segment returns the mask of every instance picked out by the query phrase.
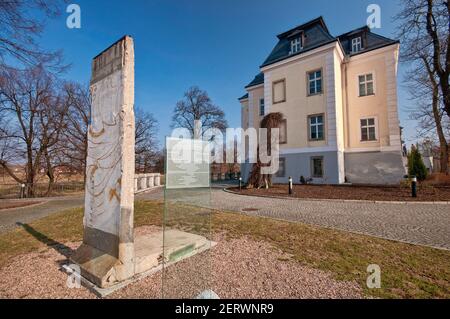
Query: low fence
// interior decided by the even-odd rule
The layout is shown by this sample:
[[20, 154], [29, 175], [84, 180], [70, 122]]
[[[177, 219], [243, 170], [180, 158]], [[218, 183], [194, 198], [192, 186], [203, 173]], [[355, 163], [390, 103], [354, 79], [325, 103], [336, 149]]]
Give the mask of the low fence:
[[[157, 173], [153, 174], [136, 174], [134, 180], [134, 185], [135, 193], [139, 193], [144, 192], [163, 184], [161, 174]], [[0, 199], [11, 199], [24, 198], [27, 193], [27, 184], [9, 183], [7, 184], [0, 184]], [[85, 188], [83, 182], [59, 182], [54, 184], [50, 196], [60, 196], [74, 194], [84, 192]], [[48, 183], [34, 183], [34, 197], [44, 197], [47, 195], [48, 187]]]
[[211, 175], [211, 179], [213, 182], [220, 181], [235, 180], [239, 179], [240, 175], [240, 173], [212, 173]]
[[150, 174], [139, 174], [135, 175], [134, 181], [134, 185], [135, 193], [139, 193], [147, 191], [153, 188], [158, 187], [161, 185], [161, 174], [157, 173], [152, 173]]

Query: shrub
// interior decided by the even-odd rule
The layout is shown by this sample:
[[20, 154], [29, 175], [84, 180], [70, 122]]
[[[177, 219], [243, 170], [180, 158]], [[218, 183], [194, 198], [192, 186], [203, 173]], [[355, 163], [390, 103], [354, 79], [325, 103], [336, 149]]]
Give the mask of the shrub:
[[408, 156], [408, 172], [410, 176], [416, 176], [419, 181], [422, 181], [426, 179], [428, 174], [428, 171], [424, 163], [421, 155], [419, 151], [416, 147], [412, 147], [411, 151]]

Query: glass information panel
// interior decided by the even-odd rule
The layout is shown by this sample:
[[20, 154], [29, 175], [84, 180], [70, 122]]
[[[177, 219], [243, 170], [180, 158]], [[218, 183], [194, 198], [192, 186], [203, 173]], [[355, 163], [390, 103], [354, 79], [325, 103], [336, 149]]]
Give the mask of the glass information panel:
[[162, 297], [168, 299], [182, 298], [187, 299], [195, 298], [210, 289], [211, 259], [210, 252], [211, 244], [211, 214], [210, 203], [211, 199], [210, 180], [210, 152], [209, 143], [200, 140], [167, 138], [166, 143], [165, 199], [163, 229], [163, 272]]

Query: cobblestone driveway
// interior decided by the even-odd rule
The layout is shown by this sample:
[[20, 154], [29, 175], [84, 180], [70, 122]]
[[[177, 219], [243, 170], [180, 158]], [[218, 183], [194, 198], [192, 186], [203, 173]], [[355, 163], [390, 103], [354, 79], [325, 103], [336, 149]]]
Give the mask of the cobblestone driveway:
[[213, 204], [217, 208], [243, 212], [246, 208], [256, 208], [257, 211], [244, 212], [245, 214], [299, 222], [348, 231], [404, 242], [441, 248], [450, 249], [450, 205], [430, 204], [410, 204], [346, 202], [318, 201], [308, 201], [284, 199], [278, 199], [243, 196], [227, 193], [223, 191], [213, 191]]

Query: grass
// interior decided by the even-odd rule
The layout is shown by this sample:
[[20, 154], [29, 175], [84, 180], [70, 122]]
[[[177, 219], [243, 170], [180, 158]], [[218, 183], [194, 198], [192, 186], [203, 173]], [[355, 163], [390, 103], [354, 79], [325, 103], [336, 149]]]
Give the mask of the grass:
[[[450, 251], [441, 250], [401, 243], [365, 236], [300, 224], [223, 212], [214, 212], [212, 219], [212, 232], [225, 232], [229, 238], [238, 238], [244, 236], [257, 240], [265, 241], [291, 255], [293, 259], [305, 265], [330, 272], [337, 280], [354, 280], [360, 284], [368, 296], [387, 298], [450, 298]], [[44, 243], [51, 244], [55, 242], [65, 243], [82, 240], [82, 209], [73, 209], [47, 217], [27, 225], [28, 233], [23, 227], [0, 236], [0, 267], [6, 265], [11, 257], [45, 248]], [[208, 219], [205, 214], [206, 210], [175, 204], [169, 209], [172, 214], [165, 220], [170, 226], [183, 225], [185, 230], [205, 234], [209, 232]], [[137, 202], [135, 206], [135, 227], [146, 225], [161, 226], [164, 203], [149, 201], [147, 202]], [[367, 268], [368, 264], [377, 264], [381, 267], [382, 289], [366, 289]]]

